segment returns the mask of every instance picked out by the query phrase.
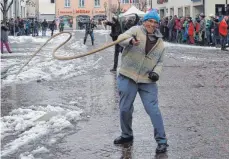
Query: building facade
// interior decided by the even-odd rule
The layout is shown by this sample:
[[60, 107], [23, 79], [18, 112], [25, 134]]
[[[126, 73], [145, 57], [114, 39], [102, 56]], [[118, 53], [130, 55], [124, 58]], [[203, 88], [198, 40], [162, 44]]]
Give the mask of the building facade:
[[55, 9], [56, 17], [59, 21], [60, 19], [64, 20], [65, 24], [74, 29], [78, 29], [78, 24], [81, 18], [82, 19], [95, 18], [103, 16], [108, 17], [106, 18], [110, 20], [114, 13], [114, 10], [118, 10], [119, 6], [124, 12], [127, 10], [133, 5], [135, 5], [138, 7], [139, 3], [137, 3], [141, 0], [56, 0], [56, 7]]
[[45, 19], [50, 22], [54, 20], [55, 20], [55, 7], [56, 9], [55, 1], [59, 1], [57, 0], [38, 0], [38, 7], [36, 9], [36, 15], [38, 20], [39, 18], [39, 21], [43, 21]]
[[90, 18], [99, 16], [103, 16], [107, 15], [109, 9], [108, 7], [111, 2], [111, 0], [56, 0], [56, 4], [55, 11], [57, 20], [63, 20], [65, 24], [65, 26], [74, 29], [78, 29], [79, 26], [78, 25], [81, 20], [89, 19]]
[[161, 17], [167, 16], [171, 16], [176, 15], [180, 17], [183, 16], [187, 16], [196, 17], [197, 14], [203, 13], [206, 15], [214, 14], [217, 15], [224, 15], [228, 14], [227, 11], [228, 10], [227, 0], [148, 0], [148, 8], [154, 8], [158, 9]]
[[212, 14], [219, 15], [229, 15], [229, 1], [227, 0], [205, 0], [205, 11], [206, 15]]
[[194, 16], [203, 12], [203, 5], [201, 0], [195, 0], [195, 2], [194, 2], [190, 0], [153, 0], [149, 0], [148, 4], [148, 8], [150, 8], [152, 5], [152, 8], [155, 8], [159, 10], [159, 13], [161, 17], [168, 16], [172, 16], [176, 15], [180, 17], [183, 16], [187, 16], [196, 17]]

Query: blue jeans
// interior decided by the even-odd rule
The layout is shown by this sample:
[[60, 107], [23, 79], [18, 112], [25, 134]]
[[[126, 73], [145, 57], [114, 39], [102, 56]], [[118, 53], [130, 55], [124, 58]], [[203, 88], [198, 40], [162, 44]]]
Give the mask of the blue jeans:
[[92, 43], [93, 41], [94, 43], [94, 33], [92, 32], [88, 33], [90, 32], [86, 32], [85, 35], [84, 40], [84, 44], [86, 42], [88, 34], [90, 35]]
[[132, 114], [134, 109], [133, 104], [138, 91], [145, 109], [148, 115], [149, 115], [154, 128], [154, 137], [157, 143], [167, 143], [162, 116], [160, 110], [158, 106], [158, 88], [156, 83], [136, 83], [131, 79], [120, 74], [119, 73], [117, 80], [120, 99], [119, 105], [120, 111], [120, 120], [122, 132], [122, 137], [126, 138], [132, 136], [133, 136], [132, 125]]

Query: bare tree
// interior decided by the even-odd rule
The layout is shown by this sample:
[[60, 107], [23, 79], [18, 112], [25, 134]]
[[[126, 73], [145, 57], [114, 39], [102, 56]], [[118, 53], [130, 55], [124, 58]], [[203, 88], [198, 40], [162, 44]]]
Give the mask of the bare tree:
[[13, 0], [1, 0], [1, 9], [3, 16], [2, 23], [5, 24], [6, 24], [8, 18], [7, 15], [8, 11], [13, 3], [15, 1]]
[[[10, 8], [15, 0], [1, 0], [1, 9], [3, 16], [3, 18], [2, 23], [5, 24], [6, 24], [6, 23], [8, 19], [7, 14]], [[19, 0], [22, 2], [26, 2], [26, 5], [30, 5], [34, 6], [37, 4], [32, 1], [34, 0]]]
[[134, 4], [139, 10], [144, 11], [147, 9], [147, 0], [136, 0]]
[[[112, 4], [109, 10], [110, 12], [114, 14], [118, 14], [119, 9], [118, 6], [119, 5], [113, 4]], [[122, 9], [124, 8], [120, 7], [120, 13], [124, 10]]]
[[138, 9], [142, 11], [145, 11], [147, 8], [147, 0], [139, 0], [139, 8]]

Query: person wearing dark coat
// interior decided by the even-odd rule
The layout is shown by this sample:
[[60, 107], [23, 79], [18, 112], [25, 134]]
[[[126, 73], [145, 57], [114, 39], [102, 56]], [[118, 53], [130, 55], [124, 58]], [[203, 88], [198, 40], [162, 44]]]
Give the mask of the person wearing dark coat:
[[51, 36], [53, 36], [53, 33], [55, 29], [56, 23], [55, 25], [55, 20], [53, 20], [51, 24], [50, 23], [49, 27], [51, 31]]
[[95, 27], [97, 27], [93, 20], [93, 19], [88, 22], [89, 23], [84, 24], [86, 25], [85, 30], [84, 45], [86, 42], [88, 34], [90, 35], [91, 39], [92, 45], [94, 45], [94, 35], [93, 31]]
[[41, 25], [42, 29], [42, 36], [46, 36], [46, 32], [48, 27], [48, 22], [46, 20], [45, 18]]
[[[122, 33], [120, 24], [117, 18], [118, 17], [112, 17], [112, 21], [110, 22], [111, 21], [107, 21], [106, 20], [105, 25], [107, 25], [111, 26], [111, 31], [110, 36], [111, 36], [113, 41], [116, 41], [119, 35]], [[109, 71], [113, 71], [115, 72], [117, 70], [118, 62], [119, 53], [123, 51], [122, 50], [123, 48], [118, 44], [116, 44], [115, 47], [114, 59], [114, 63], [113, 68]]]
[[8, 39], [8, 31], [9, 29], [4, 25], [2, 25], [1, 28], [1, 53], [3, 53], [3, 46], [4, 44], [6, 48], [9, 53], [13, 53], [12, 52], [9, 46]]

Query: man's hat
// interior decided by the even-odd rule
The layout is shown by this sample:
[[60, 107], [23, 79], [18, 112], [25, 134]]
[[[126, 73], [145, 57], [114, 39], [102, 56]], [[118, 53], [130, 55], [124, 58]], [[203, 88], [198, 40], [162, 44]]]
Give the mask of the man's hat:
[[150, 11], [144, 15], [143, 21], [148, 21], [146, 20], [152, 19], [156, 20], [158, 23], [160, 20], [160, 18], [156, 10], [152, 10]]

